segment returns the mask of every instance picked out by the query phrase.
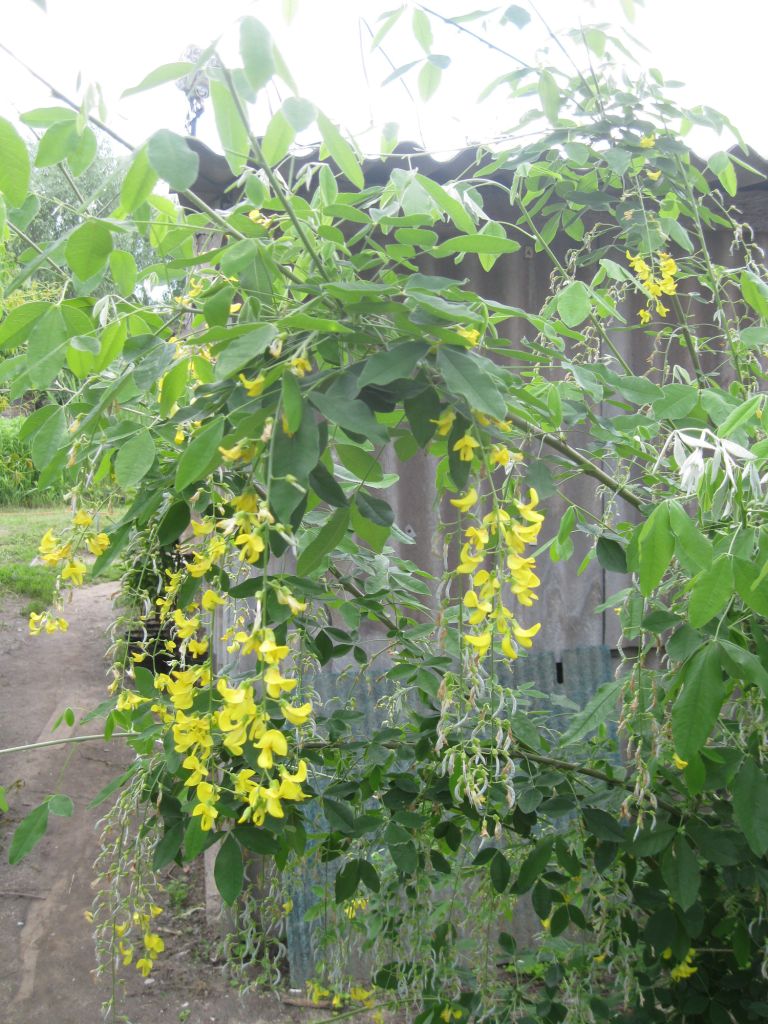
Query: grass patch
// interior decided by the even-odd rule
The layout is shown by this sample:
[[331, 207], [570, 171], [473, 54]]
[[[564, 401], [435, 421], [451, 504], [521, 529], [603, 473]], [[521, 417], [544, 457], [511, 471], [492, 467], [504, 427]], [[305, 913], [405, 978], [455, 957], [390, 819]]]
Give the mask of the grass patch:
[[[0, 510], [0, 593], [10, 593], [29, 600], [20, 611], [24, 615], [45, 610], [53, 599], [56, 570], [49, 566], [29, 564], [38, 556], [38, 545], [43, 534], [49, 529], [59, 534], [70, 522], [72, 514], [69, 509], [59, 507], [46, 509]], [[99, 577], [99, 581], [118, 578], [119, 569]], [[108, 517], [101, 515], [99, 526], [102, 530], [108, 523]]]

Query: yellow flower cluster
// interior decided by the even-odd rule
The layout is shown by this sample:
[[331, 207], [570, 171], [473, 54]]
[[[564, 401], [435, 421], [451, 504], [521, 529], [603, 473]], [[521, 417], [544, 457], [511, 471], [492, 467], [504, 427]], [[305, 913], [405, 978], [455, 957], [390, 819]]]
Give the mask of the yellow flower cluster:
[[[159, 934], [152, 932], [150, 925], [152, 919], [162, 913], [162, 908], [153, 904], [148, 914], [134, 912], [133, 921], [142, 931], [144, 950], [143, 954], [136, 962], [136, 967], [143, 977], [147, 977], [151, 971], [157, 958], [165, 950], [165, 942]], [[115, 934], [119, 940], [118, 945], [118, 950], [124, 966], [130, 965], [133, 961], [135, 951], [133, 946], [124, 941], [124, 937], [131, 926], [129, 921], [114, 926]]]
[[627, 249], [626, 256], [633, 271], [639, 280], [644, 291], [649, 297], [648, 306], [640, 311], [639, 316], [641, 323], [646, 324], [651, 321], [653, 309], [660, 317], [665, 317], [669, 311], [660, 299], [663, 295], [672, 296], [677, 293], [677, 283], [675, 279], [678, 269], [676, 262], [669, 254], [662, 252], [658, 253], [658, 263], [657, 274], [639, 254], [633, 256]]
[[[693, 965], [693, 960], [695, 956], [695, 950], [689, 949], [683, 961], [673, 968], [670, 973], [671, 980], [677, 982], [687, 979], [697, 972], [697, 967]], [[671, 949], [669, 952], [671, 957]]]
[[[501, 652], [511, 659], [517, 659], [520, 647], [531, 648], [533, 637], [540, 631], [540, 623], [527, 628], [520, 625], [513, 613], [504, 605], [502, 591], [506, 585], [522, 606], [530, 607], [537, 598], [534, 592], [540, 581], [535, 572], [535, 559], [524, 556], [525, 547], [536, 542], [544, 517], [537, 510], [538, 496], [535, 490], [531, 489], [528, 503], [514, 501], [516, 516], [499, 506], [483, 517], [477, 518], [464, 529], [464, 539], [455, 573], [471, 578], [471, 587], [464, 593], [463, 602], [467, 624], [476, 631], [463, 634], [463, 640], [481, 656], [486, 655], [496, 636], [501, 638]], [[451, 504], [465, 515], [475, 508], [481, 499], [473, 486], [464, 496], [451, 500]], [[490, 569], [483, 566], [486, 560], [492, 560], [496, 566]]]

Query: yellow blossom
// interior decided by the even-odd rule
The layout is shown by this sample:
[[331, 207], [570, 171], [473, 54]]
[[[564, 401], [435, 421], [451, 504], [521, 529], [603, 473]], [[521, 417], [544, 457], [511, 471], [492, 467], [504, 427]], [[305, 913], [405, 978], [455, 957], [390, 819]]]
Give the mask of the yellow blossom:
[[670, 975], [671, 979], [676, 982], [687, 979], [697, 972], [697, 967], [693, 966], [692, 962], [696, 952], [692, 949], [689, 949], [683, 961], [671, 970]]
[[457, 441], [453, 446], [453, 451], [459, 453], [459, 457], [461, 461], [472, 461], [474, 454], [474, 449], [479, 447], [479, 443], [472, 435], [467, 433]]
[[271, 769], [273, 766], [273, 756], [286, 756], [288, 751], [287, 742], [286, 737], [278, 730], [269, 728], [257, 742], [256, 745], [261, 751], [257, 761], [258, 766], [264, 769]]
[[261, 373], [251, 380], [241, 373], [238, 378], [243, 385], [249, 397], [254, 398], [259, 396], [262, 392], [266, 383], [266, 377]]
[[518, 625], [513, 627], [513, 632], [516, 639], [522, 647], [529, 648], [532, 646], [532, 638], [537, 635], [542, 625], [539, 623], [526, 629]]
[[86, 565], [78, 559], [68, 561], [61, 573], [62, 580], [70, 579], [75, 587], [82, 585], [86, 571]]
[[235, 540], [235, 544], [241, 547], [239, 558], [253, 564], [257, 561], [265, 549], [264, 541], [258, 533], [242, 532]]
[[151, 959], [145, 958], [140, 958], [136, 963], [136, 967], [145, 978], [148, 976], [152, 969], [153, 965]]
[[231, 304], [229, 308], [229, 314], [234, 315], [238, 313], [242, 308], [242, 303], [237, 302]]
[[437, 430], [437, 434], [441, 436], [446, 436], [450, 431], [456, 418], [455, 412], [448, 408], [441, 413], [437, 419], [431, 419], [430, 422], [436, 424]]
[[652, 170], [648, 169], [650, 170], [646, 170], [646, 176], [652, 181], [657, 181], [661, 176], [661, 170]]
[[304, 725], [312, 712], [312, 706], [309, 701], [298, 707], [291, 706], [284, 700], [281, 704], [281, 709], [284, 717], [287, 721], [296, 726]]
[[110, 545], [110, 539], [106, 533], [102, 532], [87, 538], [87, 546], [90, 552], [95, 556], [100, 556]]
[[491, 446], [489, 460], [492, 465], [496, 465], [505, 466], [509, 464], [512, 459], [512, 452], [506, 446], [499, 444], [495, 444]]
[[275, 664], [266, 670], [264, 674], [264, 679], [268, 696], [273, 699], [279, 699], [282, 692], [288, 692], [294, 689], [297, 684], [297, 680], [290, 678], [284, 678], [281, 674], [279, 669]]
[[486, 654], [491, 644], [492, 635], [489, 630], [477, 636], [466, 634], [463, 639], [468, 643], [482, 656]]
[[465, 493], [462, 497], [454, 499], [450, 499], [450, 504], [462, 512], [467, 512], [478, 502], [478, 495], [476, 490], [473, 486], [469, 491]]
[[296, 376], [301, 378], [312, 371], [312, 364], [305, 356], [296, 356], [290, 360], [290, 364], [291, 372]]
[[82, 510], [78, 510], [74, 516], [72, 521], [75, 526], [82, 527], [89, 527], [93, 521], [93, 516]]
[[465, 340], [472, 346], [476, 345], [480, 337], [480, 331], [475, 329], [461, 328], [457, 330], [457, 334]]
[[211, 612], [218, 606], [226, 604], [225, 599], [218, 595], [212, 590], [209, 589], [204, 592], [201, 601], [202, 608], [206, 611]]
[[174, 442], [176, 445], [180, 445], [184, 442], [185, 438], [185, 433], [183, 428], [179, 427], [176, 432], [174, 436]]
[[299, 601], [287, 588], [282, 587], [278, 587], [276, 592], [278, 603], [288, 607], [292, 615], [296, 615], [306, 610], [307, 606], [306, 602]]
[[639, 144], [641, 148], [648, 149], [652, 148], [655, 144], [655, 134], [643, 136], [640, 140]]
[[209, 644], [208, 640], [204, 638], [203, 640], [191, 639], [188, 648], [189, 652], [195, 657], [199, 657], [205, 655], [208, 650]]
[[674, 753], [672, 758], [674, 766], [679, 770], [683, 770], [688, 766], [688, 762], [684, 760], [676, 753]]
[[646, 309], [644, 308], [639, 311], [639, 319], [642, 324], [646, 324], [650, 322], [651, 318], [651, 313]]

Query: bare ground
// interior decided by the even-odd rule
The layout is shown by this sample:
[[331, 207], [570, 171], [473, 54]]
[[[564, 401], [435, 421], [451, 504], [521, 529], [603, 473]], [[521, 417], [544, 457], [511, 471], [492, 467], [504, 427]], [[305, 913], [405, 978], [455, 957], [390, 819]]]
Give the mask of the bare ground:
[[[14, 1024], [96, 1024], [102, 1019], [100, 1007], [111, 991], [107, 979], [96, 978], [92, 927], [84, 916], [93, 901], [93, 863], [99, 851], [97, 823], [105, 807], [89, 810], [85, 805], [129, 763], [131, 754], [118, 740], [107, 744], [100, 740], [0, 756], [0, 781], [9, 791], [10, 812], [0, 818], [0, 1023]], [[63, 724], [52, 734], [52, 725], [69, 706], [78, 718], [105, 698], [105, 654], [114, 583], [79, 590], [66, 613], [71, 625], [67, 634], [29, 638], [17, 601], [0, 597], [0, 748], [99, 731], [99, 722], [69, 728]], [[201, 869], [193, 869], [183, 880], [187, 899], [170, 908], [167, 897], [158, 899], [167, 911], [159, 920], [167, 948], [146, 983], [131, 966], [120, 970], [127, 983], [121, 1011], [132, 1024], [185, 1021], [189, 1024], [301, 1024], [328, 1019], [328, 1011], [300, 1009], [283, 1004], [275, 993], [252, 994], [242, 999], [231, 987], [223, 964], [211, 962], [218, 931], [204, 919]], [[76, 799], [72, 819], [52, 818], [46, 836], [24, 861], [12, 868], [7, 862], [7, 850], [15, 824], [46, 796], [59, 791]]]

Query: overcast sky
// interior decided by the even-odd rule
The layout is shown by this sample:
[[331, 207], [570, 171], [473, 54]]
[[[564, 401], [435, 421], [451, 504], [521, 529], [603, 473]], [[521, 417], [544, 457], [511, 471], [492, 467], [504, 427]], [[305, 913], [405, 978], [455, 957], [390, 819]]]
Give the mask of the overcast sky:
[[[205, 45], [219, 35], [225, 60], [237, 63], [237, 18], [252, 12], [269, 25], [304, 95], [358, 137], [369, 152], [378, 149], [379, 126], [388, 121], [399, 122], [401, 139], [414, 139], [433, 151], [449, 151], [469, 142], [482, 141], [511, 126], [510, 110], [498, 92], [478, 108], [475, 102], [480, 89], [492, 76], [510, 70], [509, 62], [447, 27], [435, 32], [435, 52], [447, 52], [455, 58], [437, 95], [426, 105], [412, 103], [401, 81], [380, 87], [391, 69], [383, 55], [371, 52], [368, 25], [375, 31], [378, 15], [399, 5], [398, 0], [291, 0], [296, 12], [291, 23], [285, 20], [285, 0], [49, 0], [46, 15], [30, 0], [7, 0], [1, 42], [67, 94], [77, 95], [79, 83], [98, 82], [106, 93], [110, 123], [131, 141], [138, 142], [162, 126], [184, 133], [185, 101], [174, 85], [120, 101], [120, 94], [157, 65], [179, 59], [188, 44]], [[619, 0], [537, 0], [538, 9], [554, 28], [574, 27], [579, 15], [585, 23], [604, 20], [627, 26], [650, 51], [641, 60], [686, 85], [677, 93], [684, 103], [710, 105], [729, 115], [756, 149], [768, 154], [768, 127], [761, 73], [768, 17], [763, 0], [647, 0], [631, 26], [623, 17]], [[0, 112], [6, 117], [51, 101], [44, 89], [0, 50]], [[494, 41], [533, 63], [547, 36], [535, 19], [522, 30], [510, 25], [494, 34]], [[423, 57], [407, 30], [393, 33], [384, 46], [395, 65]], [[254, 111], [254, 128], [261, 132], [280, 96], [270, 89]], [[427, 0], [427, 5], [447, 16], [472, 9], [476, 0]], [[729, 146], [732, 140], [697, 136], [694, 141], [702, 153]], [[209, 144], [217, 145], [211, 112], [201, 120], [199, 133]], [[403, 79], [416, 93], [414, 78]]]

